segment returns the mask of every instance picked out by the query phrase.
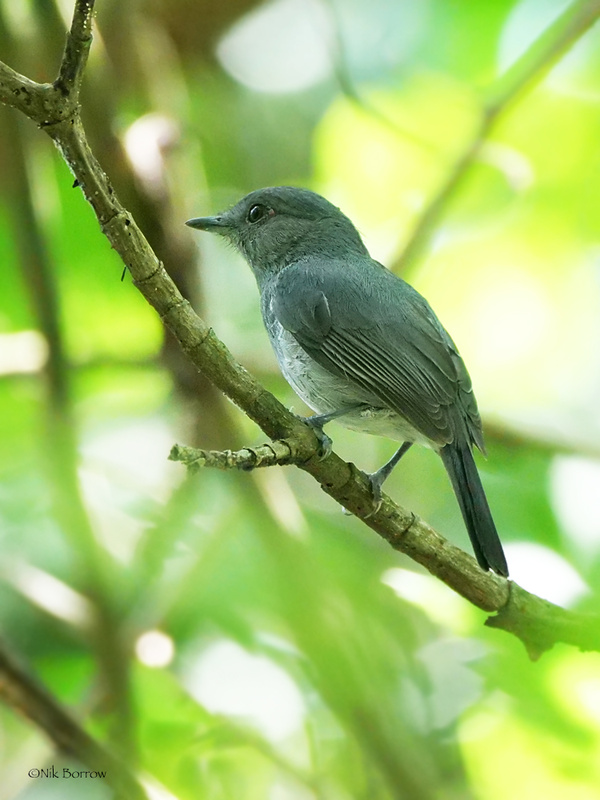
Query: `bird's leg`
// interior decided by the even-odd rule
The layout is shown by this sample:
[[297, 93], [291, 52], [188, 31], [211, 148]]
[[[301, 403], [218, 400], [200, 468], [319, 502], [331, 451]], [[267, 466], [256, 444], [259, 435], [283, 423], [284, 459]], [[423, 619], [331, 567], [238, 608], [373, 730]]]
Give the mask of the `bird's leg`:
[[323, 430], [324, 425], [337, 418], [361, 408], [364, 404], [357, 404], [353, 406], [346, 407], [322, 414], [302, 418], [304, 422], [312, 427], [321, 445], [321, 460], [328, 456], [332, 449], [332, 440]]
[[414, 442], [404, 442], [400, 448], [396, 452], [383, 466], [374, 473], [368, 474], [368, 478], [372, 489], [375, 507], [375, 511], [379, 509], [382, 501], [382, 486], [384, 482], [405, 453], [406, 453]]

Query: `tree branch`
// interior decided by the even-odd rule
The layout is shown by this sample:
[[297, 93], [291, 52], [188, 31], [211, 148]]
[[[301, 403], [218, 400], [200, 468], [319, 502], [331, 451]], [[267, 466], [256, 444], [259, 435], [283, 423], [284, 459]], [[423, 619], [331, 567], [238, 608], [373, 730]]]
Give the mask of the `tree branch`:
[[418, 258], [427, 246], [433, 233], [449, 203], [464, 181], [487, 139], [498, 122], [521, 94], [541, 80], [570, 46], [600, 18], [600, 0], [579, 0], [566, 10], [510, 68], [500, 80], [488, 90], [473, 136], [456, 160], [435, 194], [419, 217], [414, 228], [400, 254], [391, 266], [393, 272], [402, 272]]
[[106, 749], [87, 733], [62, 707], [47, 690], [34, 679], [28, 671], [10, 656], [5, 645], [0, 641], [0, 696], [7, 704], [16, 709], [45, 732], [62, 752], [89, 766], [91, 770], [106, 772], [104, 778], [122, 800], [147, 800], [147, 794], [134, 775], [123, 762]]
[[65, 48], [58, 76], [53, 84], [39, 84], [20, 74], [4, 63], [0, 61], [0, 103], [16, 108], [35, 121], [40, 127], [49, 126], [68, 118], [78, 110], [79, 91], [92, 39], [91, 26], [95, 0], [76, 0], [71, 28], [67, 36]]
[[247, 471], [260, 467], [281, 466], [292, 464], [300, 464], [299, 458], [295, 451], [295, 442], [291, 440], [276, 440], [256, 447], [249, 447], [236, 451], [227, 450], [221, 451], [199, 449], [175, 444], [169, 455], [169, 460], [180, 462], [184, 464], [192, 475], [205, 467], [223, 470], [236, 469]]
[[[72, 95], [66, 100], [59, 91], [47, 92], [47, 86], [34, 84], [5, 67], [0, 70], [0, 98], [28, 93], [34, 96], [45, 94], [44, 114], [39, 103], [11, 102], [45, 130], [58, 146], [92, 207], [104, 233], [131, 273], [135, 284], [171, 331], [195, 366], [262, 428], [271, 439], [293, 442], [296, 463], [319, 482], [323, 490], [386, 540], [396, 549], [408, 555], [469, 601], [483, 610], [500, 612], [489, 624], [517, 635], [534, 656], [561, 640], [585, 649], [600, 649], [600, 626], [597, 619], [561, 609], [490, 573], [483, 573], [473, 558], [445, 540], [426, 523], [385, 496], [379, 509], [373, 513], [370, 486], [365, 475], [333, 453], [323, 460], [318, 457], [319, 444], [313, 430], [290, 412], [234, 360], [230, 352], [181, 295], [130, 215], [117, 198], [108, 179], [91, 152]], [[597, 0], [593, 3], [578, 3], [577, 7], [599, 6]], [[71, 75], [74, 69], [64, 67], [60, 74]], [[77, 9], [90, 7], [90, 3], [78, 2]], [[73, 51], [67, 47], [65, 58], [71, 58]]]
[[45, 113], [45, 98], [53, 92], [52, 84], [40, 84], [32, 81], [14, 70], [0, 60], [0, 102], [5, 105], [16, 108], [29, 117], [36, 120], [41, 126]]
[[53, 85], [66, 97], [72, 94], [77, 100], [92, 40], [91, 26], [95, 0], [76, 0], [71, 28], [67, 36], [64, 54], [62, 59], [58, 78]]

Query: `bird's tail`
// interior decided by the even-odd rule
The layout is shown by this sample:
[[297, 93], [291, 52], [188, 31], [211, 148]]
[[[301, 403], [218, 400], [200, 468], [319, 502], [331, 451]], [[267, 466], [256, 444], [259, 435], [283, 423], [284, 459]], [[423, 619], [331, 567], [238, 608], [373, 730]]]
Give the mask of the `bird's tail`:
[[473, 457], [471, 449], [467, 443], [461, 444], [450, 443], [441, 449], [440, 454], [453, 486], [478, 563], [485, 570], [491, 569], [500, 575], [508, 577], [508, 569], [506, 560]]

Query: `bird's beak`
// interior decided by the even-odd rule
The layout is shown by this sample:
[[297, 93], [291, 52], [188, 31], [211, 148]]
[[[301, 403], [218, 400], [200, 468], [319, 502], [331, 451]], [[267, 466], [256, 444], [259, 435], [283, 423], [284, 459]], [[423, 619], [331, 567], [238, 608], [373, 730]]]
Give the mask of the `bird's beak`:
[[228, 226], [223, 216], [214, 216], [212, 217], [202, 217], [189, 219], [184, 223], [188, 226], [197, 229], [208, 231], [224, 232], [224, 231]]

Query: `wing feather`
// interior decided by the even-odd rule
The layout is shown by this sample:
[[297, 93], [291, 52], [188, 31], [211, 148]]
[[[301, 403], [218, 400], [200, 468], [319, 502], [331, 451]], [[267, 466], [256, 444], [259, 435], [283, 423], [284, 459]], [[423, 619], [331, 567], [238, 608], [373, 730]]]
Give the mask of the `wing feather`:
[[410, 286], [375, 262], [359, 259], [324, 264], [320, 260], [313, 258], [290, 265], [280, 272], [273, 290], [271, 307], [280, 324], [293, 335], [300, 346], [320, 365], [356, 384], [407, 420], [417, 430], [439, 445], [466, 438], [482, 447], [481, 424], [468, 373], [452, 341], [425, 300]]

